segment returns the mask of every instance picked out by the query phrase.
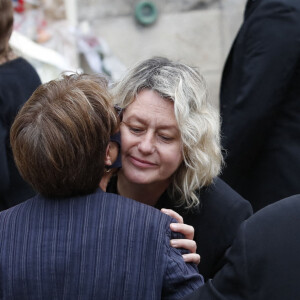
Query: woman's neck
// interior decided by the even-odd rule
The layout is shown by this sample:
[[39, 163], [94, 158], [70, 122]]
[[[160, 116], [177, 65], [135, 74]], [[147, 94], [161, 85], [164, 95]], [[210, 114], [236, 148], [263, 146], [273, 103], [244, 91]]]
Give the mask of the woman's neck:
[[13, 51], [9, 51], [4, 54], [0, 56], [0, 65], [8, 62], [17, 58], [17, 56]]
[[133, 199], [137, 201], [151, 206], [155, 206], [160, 197], [164, 192], [167, 188], [169, 184], [163, 183], [159, 183], [145, 184], [145, 185], [133, 183], [128, 181], [121, 169], [118, 173], [117, 188], [119, 194], [125, 197]]

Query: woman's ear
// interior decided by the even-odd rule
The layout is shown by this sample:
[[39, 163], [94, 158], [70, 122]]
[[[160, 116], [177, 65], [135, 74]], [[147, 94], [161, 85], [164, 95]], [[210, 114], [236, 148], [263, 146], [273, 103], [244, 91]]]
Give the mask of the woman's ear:
[[108, 146], [107, 144], [105, 159], [105, 166], [111, 166], [112, 164], [111, 155], [111, 151], [110, 147], [111, 148], [110, 146], [111, 142], [109, 142]]
[[113, 164], [116, 159], [118, 155], [119, 148], [117, 143], [115, 142], [109, 142], [109, 143], [106, 149], [105, 162], [105, 171], [103, 175], [99, 184], [99, 187], [105, 192], [109, 181], [111, 177], [117, 169], [113, 169], [109, 168]]
[[105, 166], [111, 166], [114, 162], [116, 159], [118, 155], [119, 148], [117, 143], [115, 142], [110, 141], [106, 149]]

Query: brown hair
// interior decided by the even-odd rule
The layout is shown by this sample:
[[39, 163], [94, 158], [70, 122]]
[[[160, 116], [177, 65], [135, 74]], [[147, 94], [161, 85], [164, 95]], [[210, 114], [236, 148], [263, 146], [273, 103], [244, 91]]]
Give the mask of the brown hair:
[[19, 112], [11, 128], [11, 144], [16, 164], [23, 178], [32, 185], [35, 190], [47, 197], [66, 197], [87, 194], [93, 192], [98, 186], [104, 171], [104, 162], [106, 155], [106, 148], [109, 142], [110, 135], [116, 130], [117, 122], [110, 95], [107, 89], [107, 82], [104, 78], [93, 75], [79, 74], [64, 75], [62, 79], [54, 80], [42, 85], [37, 89]]
[[7, 56], [10, 49], [8, 44], [13, 28], [13, 11], [12, 0], [0, 0], [0, 57], [3, 56]]

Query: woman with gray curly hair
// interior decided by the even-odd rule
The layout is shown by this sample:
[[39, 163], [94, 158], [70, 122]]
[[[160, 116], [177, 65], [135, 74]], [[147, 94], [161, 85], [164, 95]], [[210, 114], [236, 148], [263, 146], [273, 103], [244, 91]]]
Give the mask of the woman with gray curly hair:
[[[252, 211], [250, 204], [217, 177], [221, 169], [222, 159], [220, 144], [219, 121], [219, 116], [216, 110], [208, 101], [206, 84], [202, 76], [193, 68], [181, 63], [176, 63], [161, 57], [156, 57], [141, 62], [128, 71], [120, 81], [112, 86], [111, 90], [115, 103], [121, 110], [121, 145], [122, 167], [116, 175], [112, 177], [106, 191], [117, 193], [155, 207], [171, 209], [182, 215], [186, 223], [194, 227], [197, 247], [197, 253], [201, 255], [200, 273], [207, 278], [213, 276], [223, 263], [223, 255], [233, 239], [240, 223], [251, 215]], [[172, 242], [175, 247], [191, 248], [188, 240], [176, 240]], [[180, 224], [173, 224], [175, 230], [179, 229]]]

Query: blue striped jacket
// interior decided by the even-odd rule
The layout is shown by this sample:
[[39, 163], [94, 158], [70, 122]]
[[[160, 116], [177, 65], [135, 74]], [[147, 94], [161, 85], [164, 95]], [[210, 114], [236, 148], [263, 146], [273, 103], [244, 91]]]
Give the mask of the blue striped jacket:
[[46, 199], [39, 195], [0, 213], [0, 299], [40, 300], [60, 299], [178, 299], [190, 293], [200, 286], [203, 282], [194, 265], [184, 263], [179, 250], [170, 247], [170, 238], [175, 238], [168, 225], [174, 220], [151, 207], [117, 195], [105, 193], [99, 189], [93, 194], [67, 199]]

